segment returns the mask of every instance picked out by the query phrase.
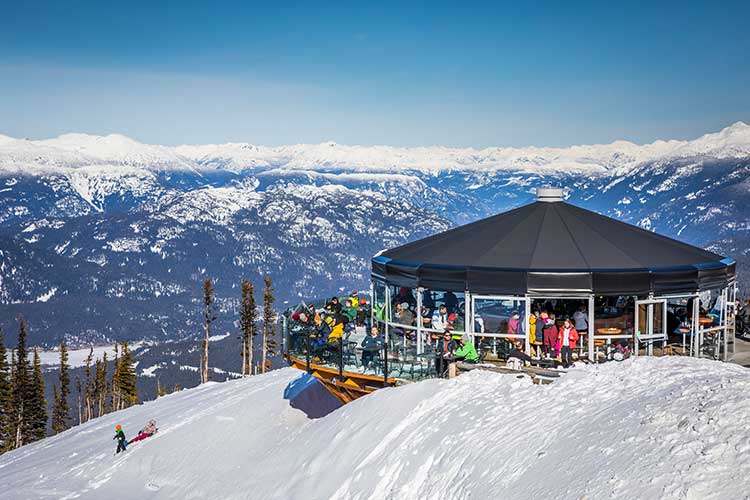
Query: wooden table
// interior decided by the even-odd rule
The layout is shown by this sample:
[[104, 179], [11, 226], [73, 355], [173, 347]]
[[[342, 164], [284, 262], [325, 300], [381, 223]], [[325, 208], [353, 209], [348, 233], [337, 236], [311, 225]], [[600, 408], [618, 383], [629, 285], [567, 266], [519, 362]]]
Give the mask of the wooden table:
[[621, 335], [623, 330], [619, 328], [600, 328], [595, 331], [599, 334], [607, 337], [605, 340], [605, 344], [611, 344], [611, 338], [630, 338], [626, 334], [625, 336]]
[[714, 322], [714, 319], [707, 317], [700, 317], [698, 320], [699, 324], [702, 326], [706, 325], [711, 324]]

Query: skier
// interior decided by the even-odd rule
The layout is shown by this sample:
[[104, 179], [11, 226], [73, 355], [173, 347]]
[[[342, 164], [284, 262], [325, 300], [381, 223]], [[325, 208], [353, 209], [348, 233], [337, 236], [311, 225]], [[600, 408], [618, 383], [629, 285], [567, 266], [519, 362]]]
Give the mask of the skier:
[[118, 443], [116, 454], [118, 454], [122, 451], [126, 451], [127, 441], [124, 433], [122, 429], [121, 425], [116, 425], [116, 433], [112, 440], [116, 439]]
[[127, 443], [129, 445], [133, 443], [150, 437], [155, 434], [158, 430], [155, 420], [151, 419], [148, 423], [139, 433], [138, 435]]

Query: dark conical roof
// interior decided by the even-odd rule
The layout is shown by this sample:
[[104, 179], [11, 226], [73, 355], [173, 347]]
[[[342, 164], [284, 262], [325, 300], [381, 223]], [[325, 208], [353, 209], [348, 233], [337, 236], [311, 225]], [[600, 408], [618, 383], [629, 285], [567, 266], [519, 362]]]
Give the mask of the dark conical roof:
[[607, 293], [689, 292], [708, 287], [723, 286], [734, 277], [734, 262], [711, 252], [563, 202], [537, 202], [386, 251], [373, 259], [373, 273], [402, 286], [423, 286], [438, 289], [470, 290], [485, 293], [522, 293], [538, 291], [573, 291]]

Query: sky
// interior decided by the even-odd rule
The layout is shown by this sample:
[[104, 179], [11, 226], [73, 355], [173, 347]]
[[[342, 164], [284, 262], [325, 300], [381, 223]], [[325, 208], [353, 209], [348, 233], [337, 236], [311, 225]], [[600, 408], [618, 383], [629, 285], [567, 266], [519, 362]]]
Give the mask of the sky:
[[163, 144], [241, 142], [271, 145], [333, 141], [344, 144], [411, 146], [559, 146], [609, 142], [619, 139], [642, 143], [660, 139], [691, 139], [739, 121], [750, 122], [750, 1], [695, 2], [440, 2], [345, 1], [341, 2], [168, 2], [34, 1], [0, 0], [0, 134], [38, 139], [70, 132], [99, 134], [122, 133], [143, 142]]

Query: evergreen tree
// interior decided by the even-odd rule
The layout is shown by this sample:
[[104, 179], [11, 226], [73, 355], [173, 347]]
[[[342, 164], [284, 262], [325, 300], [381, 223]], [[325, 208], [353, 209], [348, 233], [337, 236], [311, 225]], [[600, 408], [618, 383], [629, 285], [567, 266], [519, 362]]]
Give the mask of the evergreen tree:
[[267, 357], [274, 356], [276, 347], [275, 335], [276, 333], [275, 328], [276, 314], [273, 308], [273, 304], [275, 300], [273, 293], [272, 282], [269, 277], [265, 277], [264, 282], [265, 286], [263, 296], [263, 330], [262, 353], [262, 361], [261, 372], [264, 373], [270, 368], [270, 361]]
[[32, 411], [34, 396], [34, 390], [31, 371], [29, 364], [26, 346], [26, 326], [22, 315], [18, 315], [19, 331], [16, 351], [13, 360], [13, 373], [11, 385], [11, 404], [12, 408], [11, 437], [10, 448], [18, 448], [34, 440], [33, 429]]
[[54, 433], [59, 433], [69, 428], [70, 410], [68, 403], [68, 399], [70, 394], [70, 381], [67, 348], [64, 339], [60, 344], [60, 369], [58, 377], [59, 387], [53, 386], [54, 394], [54, 404], [52, 418], [52, 429]]
[[48, 417], [47, 412], [47, 406], [45, 396], [45, 389], [38, 350], [34, 348], [31, 406], [30, 404], [31, 432], [32, 440], [36, 440], [43, 439], [46, 435], [47, 421]]
[[120, 408], [126, 408], [137, 404], [138, 394], [136, 386], [137, 377], [135, 370], [135, 362], [133, 357], [126, 342], [122, 342], [121, 347], [121, 355], [119, 361], [119, 370], [117, 383], [121, 396]]
[[79, 425], [84, 422], [83, 418], [82, 409], [82, 385], [80, 377], [76, 376], [76, 377], [77, 411], [78, 423]]
[[213, 311], [214, 307], [214, 289], [210, 279], [206, 279], [204, 282], [204, 308], [205, 330], [205, 337], [202, 343], [201, 368], [201, 383], [206, 383], [209, 379], [209, 373], [208, 356], [211, 325], [216, 318]]
[[112, 406], [113, 412], [122, 409], [121, 403], [122, 397], [119, 385], [120, 372], [120, 368], [119, 347], [116, 343], [114, 347], [115, 352], [114, 367], [110, 385]]
[[6, 351], [2, 331], [0, 328], [0, 454], [7, 448], [11, 441], [11, 417], [12, 413], [11, 402], [11, 374]]
[[242, 356], [243, 360], [242, 375], [252, 375], [253, 359], [253, 339], [257, 334], [256, 324], [257, 318], [257, 314], [254, 293], [254, 286], [252, 282], [243, 279], [241, 283], [242, 296], [240, 316], [240, 323], [242, 334]]
[[96, 361], [95, 365], [93, 398], [96, 416], [99, 417], [107, 413], [108, 409], [108, 393], [107, 370], [107, 353], [105, 352], [102, 359]]

